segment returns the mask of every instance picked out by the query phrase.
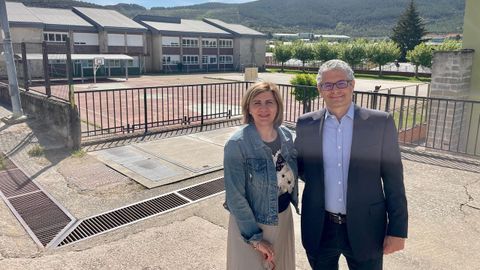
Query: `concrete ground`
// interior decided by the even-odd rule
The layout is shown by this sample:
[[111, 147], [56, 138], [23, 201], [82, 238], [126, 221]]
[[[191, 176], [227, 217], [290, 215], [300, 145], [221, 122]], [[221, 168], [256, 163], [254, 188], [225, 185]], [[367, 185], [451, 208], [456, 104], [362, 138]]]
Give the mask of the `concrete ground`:
[[[225, 258], [228, 214], [223, 208], [224, 195], [222, 194], [187, 206], [65, 247], [46, 250], [36, 245], [3, 201], [0, 202], [0, 269], [225, 269]], [[435, 153], [428, 156], [419, 150], [404, 152], [405, 181], [410, 213], [409, 239], [405, 250], [385, 257], [385, 269], [479, 269], [480, 231], [480, 160]], [[81, 152], [71, 153], [61, 147], [47, 128], [39, 125], [33, 118], [25, 123], [6, 125], [0, 122], [0, 151], [6, 153], [26, 173], [78, 219], [94, 215], [224, 175], [221, 170], [212, 172], [183, 181], [151, 189], [146, 188], [129, 178], [106, 166], [92, 155]], [[142, 146], [150, 142], [163, 140], [172, 136], [181, 136], [198, 132], [193, 129], [140, 138], [132, 138], [121, 141], [90, 146], [84, 151], [92, 151], [131, 144]], [[294, 215], [296, 241], [297, 269], [310, 269], [300, 242], [299, 215]], [[44, 155], [37, 157], [30, 156], [27, 151], [38, 146], [45, 147]], [[0, 105], [0, 118], [10, 114], [9, 110]], [[340, 269], [348, 269], [343, 260]], [[191, 157], [202, 159], [202, 156]]]

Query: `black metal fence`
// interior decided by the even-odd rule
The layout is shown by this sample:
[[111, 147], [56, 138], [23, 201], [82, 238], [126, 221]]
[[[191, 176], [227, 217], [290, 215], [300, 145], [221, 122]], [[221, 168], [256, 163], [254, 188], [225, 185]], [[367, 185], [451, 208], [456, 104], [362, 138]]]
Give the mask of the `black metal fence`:
[[[138, 132], [145, 133], [175, 126], [202, 125], [209, 121], [234, 118], [242, 114], [240, 104], [242, 96], [251, 84], [250, 82], [224, 83], [120, 89], [75, 92], [75, 98], [82, 121], [82, 136], [87, 137], [105, 136]], [[354, 92], [354, 102], [360, 106], [389, 112], [393, 115], [398, 129], [399, 142], [406, 145], [417, 146], [471, 155], [480, 156], [480, 102], [475, 101], [432, 98], [420, 93], [417, 86], [413, 95], [406, 95], [404, 90], [395, 95], [393, 90], [374, 92]], [[278, 85], [285, 103], [284, 122], [294, 125], [298, 117], [306, 111], [324, 109], [324, 102], [321, 96], [306, 103], [295, 99], [295, 86], [287, 85]], [[316, 91], [315, 87], [302, 87], [302, 91]]]

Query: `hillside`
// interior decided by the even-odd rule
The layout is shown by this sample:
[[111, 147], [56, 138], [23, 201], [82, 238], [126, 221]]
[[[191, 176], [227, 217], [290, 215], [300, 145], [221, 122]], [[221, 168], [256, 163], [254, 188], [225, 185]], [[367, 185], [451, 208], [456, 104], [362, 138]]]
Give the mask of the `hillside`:
[[[214, 18], [222, 20], [226, 22], [242, 24], [263, 32], [310, 32], [326, 34], [344, 34], [352, 36], [388, 36], [400, 15], [404, 10], [410, 0], [280, 0], [260, 0], [252, 2], [239, 4], [208, 3], [199, 5], [182, 7], [164, 8], [160, 7], [149, 9], [133, 4], [119, 4], [105, 7], [115, 9], [130, 17], [140, 14], [145, 14], [169, 16], [176, 16], [189, 19]], [[462, 32], [465, 0], [415, 0], [420, 15], [425, 19], [428, 32], [435, 33]], [[23, 3], [27, 5], [59, 7], [75, 6], [89, 6], [102, 7], [97, 5], [79, 1], [61, 0], [24, 0]]]

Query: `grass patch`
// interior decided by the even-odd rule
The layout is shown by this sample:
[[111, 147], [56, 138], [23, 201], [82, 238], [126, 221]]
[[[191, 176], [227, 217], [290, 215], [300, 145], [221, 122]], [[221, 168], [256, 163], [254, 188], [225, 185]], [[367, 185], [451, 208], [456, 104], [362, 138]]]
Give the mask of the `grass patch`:
[[79, 150], [75, 150], [71, 152], [71, 156], [75, 158], [81, 158], [86, 155], [86, 151], [82, 149], [77, 149]]
[[402, 119], [401, 120], [400, 117], [400, 113], [399, 111], [395, 111], [393, 116], [394, 118], [395, 123], [397, 123], [397, 128], [401, 127], [401, 129], [405, 129], [412, 128], [417, 125], [422, 124], [421, 121], [426, 123], [426, 111], [421, 112], [421, 109], [417, 109], [416, 114], [414, 114], [414, 109], [410, 108], [408, 112], [408, 115], [406, 110], [403, 111]]
[[35, 145], [34, 147], [27, 152], [28, 155], [32, 157], [38, 157], [44, 155], [45, 151], [44, 147], [43, 147], [39, 145]]

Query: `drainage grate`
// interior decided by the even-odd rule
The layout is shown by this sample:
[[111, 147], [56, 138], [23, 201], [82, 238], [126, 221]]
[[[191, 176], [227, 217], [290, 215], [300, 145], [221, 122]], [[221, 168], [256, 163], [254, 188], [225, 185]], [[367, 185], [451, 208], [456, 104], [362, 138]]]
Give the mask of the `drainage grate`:
[[40, 189], [20, 170], [18, 168], [12, 169], [0, 173], [0, 190], [7, 198], [16, 196], [36, 191], [40, 191]]
[[174, 192], [125, 207], [102, 214], [88, 218], [80, 222], [76, 227], [72, 228], [68, 234], [58, 245], [59, 247], [71, 244], [121, 227], [159, 214], [164, 213], [189, 204], [212, 195], [222, 192], [224, 188], [224, 183], [223, 178], [216, 179]]
[[10, 199], [11, 204], [36, 236], [43, 246], [46, 246], [65, 226], [69, 224], [71, 220], [47, 195], [42, 192], [36, 192], [22, 196], [18, 196]]
[[7, 157], [8, 170], [0, 172], [0, 194], [13, 213], [31, 236], [35, 242], [44, 247], [46, 247], [68, 224], [72, 222], [73, 218], [59, 206], [25, 174], [10, 161]]
[[222, 178], [208, 182], [195, 186], [178, 191], [178, 193], [184, 196], [193, 201], [221, 192], [224, 190], [224, 179], [222, 176]]
[[83, 220], [58, 246], [61, 246], [75, 242], [120, 227], [124, 225], [133, 223], [143, 219], [166, 211], [188, 203], [188, 201], [173, 193], [172, 193], [123, 208]]

